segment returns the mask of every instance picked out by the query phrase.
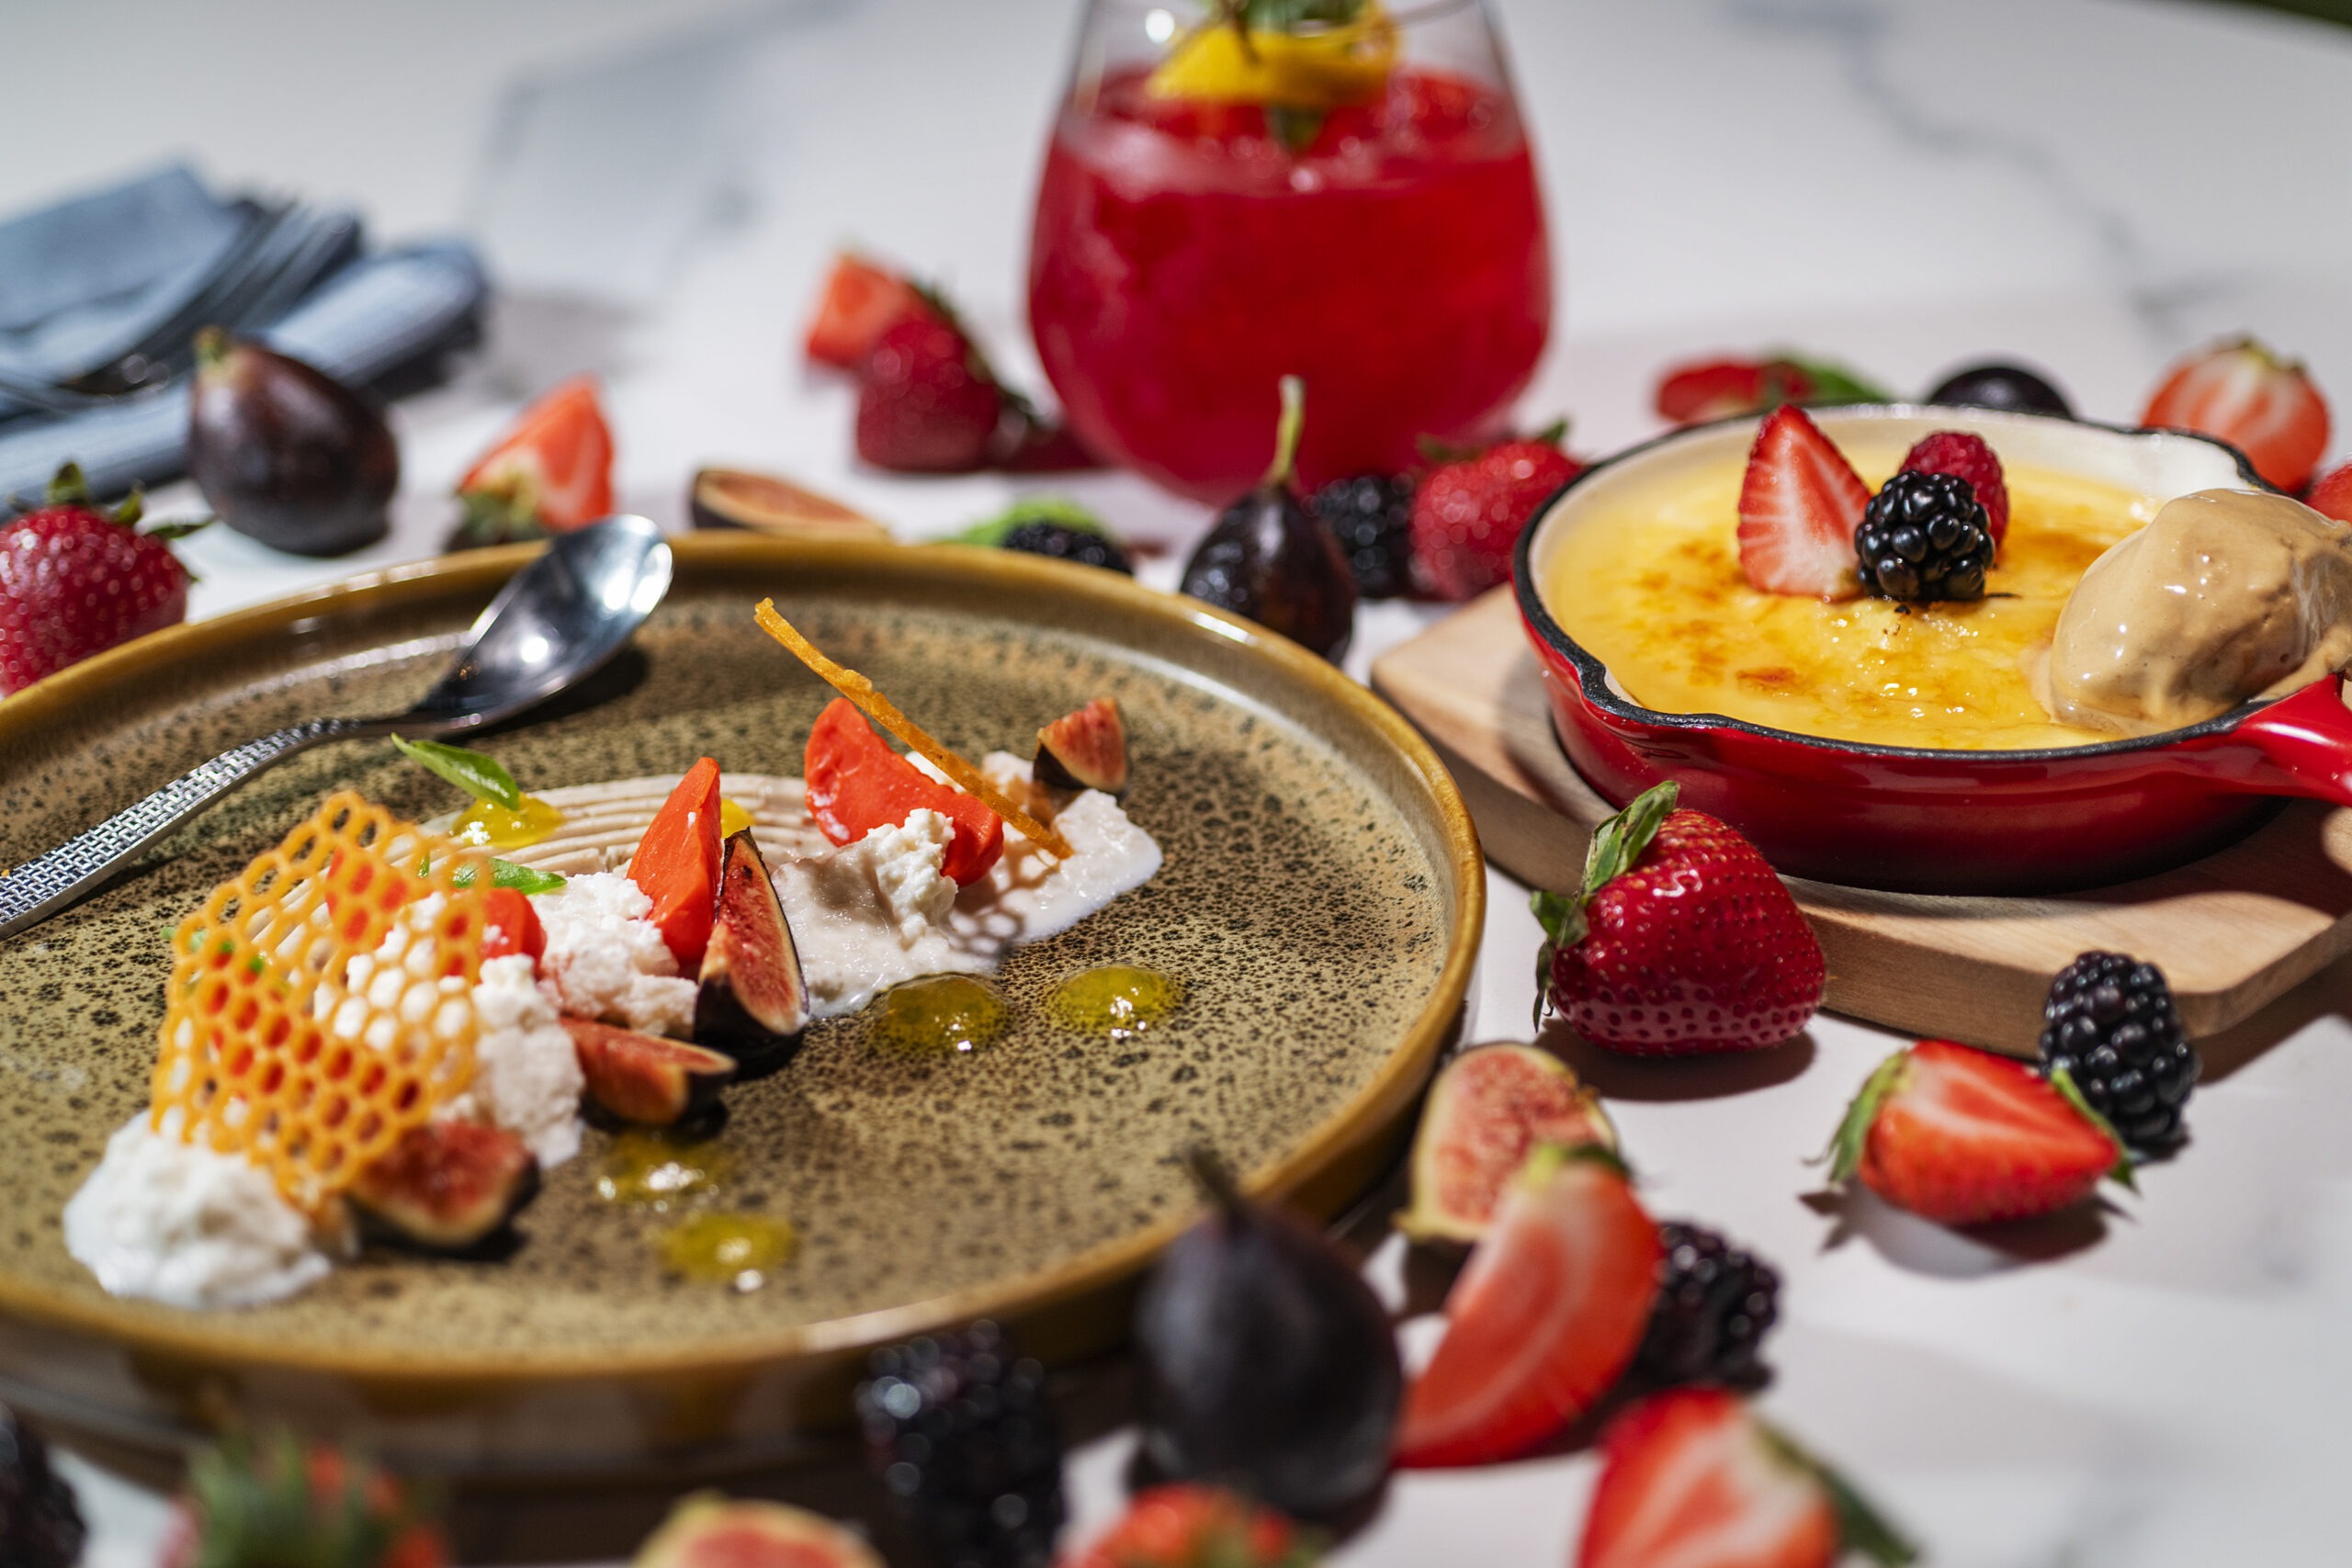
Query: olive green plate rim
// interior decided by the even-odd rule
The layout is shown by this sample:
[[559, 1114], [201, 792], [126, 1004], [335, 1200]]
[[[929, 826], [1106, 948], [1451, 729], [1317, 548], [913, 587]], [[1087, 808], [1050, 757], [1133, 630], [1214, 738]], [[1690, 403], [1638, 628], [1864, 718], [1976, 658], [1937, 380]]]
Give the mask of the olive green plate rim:
[[[1450, 1039], [1466, 1001], [1485, 922], [1485, 876], [1476, 829], [1453, 780], [1425, 739], [1385, 702], [1302, 646], [1194, 599], [1147, 588], [1120, 574], [1024, 555], [965, 547], [807, 541], [751, 534], [712, 533], [672, 536], [680, 567], [810, 567], [895, 583], [968, 590], [978, 606], [1045, 597], [1093, 602], [1177, 637], [1239, 646], [1329, 712], [1352, 716], [1385, 741], [1427, 792], [1442, 827], [1456, 889], [1453, 935], [1430, 999], [1375, 1075], [1282, 1162], [1250, 1172], [1245, 1186], [1263, 1195], [1294, 1191], [1391, 1126], [1408, 1111]], [[972, 1318], [1028, 1316], [1112, 1290], [1136, 1274], [1192, 1221], [1181, 1214], [1042, 1270], [875, 1312], [701, 1340], [685, 1347], [558, 1351], [524, 1358], [444, 1352], [341, 1352], [264, 1344], [236, 1331], [237, 1314], [158, 1315], [148, 1303], [92, 1302], [0, 1271], [0, 1314], [111, 1342], [138, 1353], [230, 1366], [334, 1373], [379, 1384], [404, 1382], [521, 1386], [588, 1379], [741, 1371], [797, 1359], [840, 1357]], [[399, 565], [142, 637], [73, 666], [0, 702], [0, 739], [37, 732], [60, 716], [99, 706], [146, 673], [283, 632], [303, 618], [358, 610], [393, 612], [489, 596], [544, 547], [524, 544]], [[1127, 645], [1166, 663], [1139, 638]]]

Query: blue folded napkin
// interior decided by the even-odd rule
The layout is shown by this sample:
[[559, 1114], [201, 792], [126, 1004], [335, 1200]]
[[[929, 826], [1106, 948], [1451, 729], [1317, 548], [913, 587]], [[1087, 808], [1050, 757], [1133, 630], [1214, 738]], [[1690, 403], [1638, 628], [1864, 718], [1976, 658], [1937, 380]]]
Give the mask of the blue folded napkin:
[[[0, 371], [46, 382], [67, 378], [115, 359], [185, 306], [261, 212], [253, 203], [216, 199], [187, 169], [175, 166], [0, 224]], [[471, 247], [451, 240], [363, 254], [356, 214], [322, 211], [300, 215], [318, 237], [305, 254], [314, 276], [292, 275], [300, 297], [275, 321], [247, 333], [354, 385], [366, 385], [465, 340], [475, 331], [489, 282]], [[25, 411], [0, 393], [0, 497], [37, 495], [62, 461], [78, 461], [101, 495], [170, 479], [181, 472], [188, 400], [184, 379], [164, 389], [124, 397], [106, 406], [63, 416]]]

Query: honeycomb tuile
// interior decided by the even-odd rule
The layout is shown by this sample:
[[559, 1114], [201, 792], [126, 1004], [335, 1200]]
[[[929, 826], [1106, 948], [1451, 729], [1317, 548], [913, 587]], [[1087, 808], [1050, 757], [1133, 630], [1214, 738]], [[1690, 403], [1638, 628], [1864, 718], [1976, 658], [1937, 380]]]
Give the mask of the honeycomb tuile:
[[[339, 793], [179, 924], [173, 939], [174, 965], [153, 1080], [152, 1124], [264, 1168], [291, 1203], [316, 1213], [402, 1135], [470, 1085], [477, 1028], [470, 995], [481, 964], [490, 857], [404, 822], [351, 792]], [[411, 908], [435, 893], [443, 900], [421, 933]], [[389, 962], [378, 953], [395, 931], [410, 938]]]

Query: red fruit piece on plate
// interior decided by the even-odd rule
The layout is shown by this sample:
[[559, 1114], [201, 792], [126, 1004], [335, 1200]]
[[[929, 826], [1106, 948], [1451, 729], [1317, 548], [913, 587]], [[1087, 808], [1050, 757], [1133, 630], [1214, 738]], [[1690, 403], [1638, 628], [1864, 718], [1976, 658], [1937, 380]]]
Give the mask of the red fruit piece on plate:
[[141, 508], [136, 495], [111, 513], [96, 508], [79, 468], [68, 463], [50, 484], [46, 503], [0, 527], [0, 695], [12, 694], [67, 666], [137, 637], [179, 623], [185, 618], [190, 576], [166, 543], [186, 529], [172, 527], [143, 535], [135, 530]]
[[2132, 1167], [2113, 1132], [2083, 1100], [2062, 1068], [2046, 1079], [2020, 1062], [1947, 1041], [1924, 1041], [1891, 1056], [1874, 1071], [1850, 1106], [1832, 1144], [1832, 1181], [1857, 1177], [1887, 1201], [1944, 1224], [1960, 1225], [2023, 1218], [2054, 1212], [2084, 1200], [2109, 1174], [2129, 1184]]
[[1491, 1225], [1446, 1299], [1446, 1330], [1429, 1366], [1408, 1391], [1397, 1440], [1397, 1463], [1408, 1467], [1459, 1466], [1510, 1458], [1544, 1441], [1588, 1412], [1621, 1374], [1641, 1343], [1655, 1296], [1660, 1244], [1656, 1225], [1634, 1197], [1622, 1164], [1606, 1148], [1539, 1145], [1498, 1206]]
[[1499, 1043], [1465, 1051], [1448, 1063], [1432, 1084], [1415, 1139], [1411, 1163], [1411, 1208], [1396, 1217], [1397, 1229], [1417, 1241], [1475, 1242], [1484, 1236], [1504, 1193], [1539, 1144], [1616, 1145], [1615, 1132], [1595, 1096], [1559, 1058], [1534, 1045]]
[[593, 376], [579, 376], [560, 384], [525, 409], [506, 434], [473, 465], [456, 487], [466, 513], [459, 536], [467, 543], [486, 544], [575, 530], [612, 513], [615, 505], [612, 475], [614, 446]]
[[980, 799], [925, 774], [888, 745], [848, 698], [835, 698], [813, 725], [804, 753], [808, 808], [817, 827], [833, 844], [851, 844], [876, 828], [901, 824], [916, 808], [937, 810], [954, 825], [954, 835], [943, 861], [942, 873], [964, 886], [984, 875], [1001, 855], [1004, 821]]
[[1742, 570], [1752, 586], [1765, 592], [1830, 599], [1850, 597], [1860, 591], [1853, 539], [1871, 493], [1835, 446], [1801, 410], [1785, 404], [1764, 420], [1749, 455], [1738, 502], [1738, 547]]
[[2250, 337], [2218, 344], [2178, 363], [2155, 391], [2142, 416], [2143, 426], [2188, 429], [2218, 437], [2241, 450], [2265, 481], [2292, 494], [2304, 489], [2326, 447], [2330, 425], [2327, 403], [2301, 364], [2284, 359]]
[[863, 364], [855, 419], [855, 446], [860, 458], [881, 468], [908, 472], [965, 472], [983, 468], [991, 457], [1009, 406], [1003, 389], [978, 350], [956, 321], [927, 312], [901, 319], [883, 331]]
[[1901, 465], [1902, 471], [1948, 474], [1965, 480], [1986, 513], [1991, 538], [1996, 549], [2006, 537], [2010, 507], [2003, 468], [1997, 457], [1981, 437], [1966, 432], [1939, 431], [1928, 434], [1912, 447]]
[[661, 931], [684, 976], [696, 975], [714, 924], [721, 871], [720, 769], [715, 760], [705, 757], [687, 772], [650, 824], [630, 861], [628, 875], [653, 902], [648, 919]]
[[2339, 521], [2352, 523], [2352, 462], [2348, 462], [2316, 480], [2306, 497], [2306, 503], [2324, 514]]
[[1193, 1483], [1171, 1483], [1151, 1487], [1135, 1495], [1124, 1516], [1105, 1533], [1066, 1562], [1065, 1568], [1309, 1568], [1318, 1556], [1302, 1543], [1297, 1529], [1287, 1517], [1224, 1488]]
[[1891, 401], [1887, 391], [1835, 363], [1781, 355], [1759, 360], [1728, 358], [1672, 365], [1662, 376], [1653, 397], [1657, 413], [1677, 424], [1689, 424], [1770, 411], [1784, 403], [1857, 403]]
[[1549, 1001], [1583, 1037], [1606, 1048], [1635, 1055], [1680, 1055], [1769, 1048], [1795, 1037], [1818, 1006], [1826, 983], [1826, 961], [1817, 940], [1792, 897], [1755, 847], [1729, 825], [1701, 812], [1675, 808], [1679, 786], [1670, 781], [1645, 793], [1596, 829], [1578, 896], [1538, 892], [1531, 901], [1549, 940], [1539, 965]]
[[481, 952], [482, 959], [523, 954], [536, 961], [544, 955], [546, 942], [544, 929], [526, 896], [515, 888], [493, 887], [484, 895], [485, 928]]
[[1602, 1470], [1588, 1513], [1576, 1568], [1828, 1568], [1848, 1550], [1892, 1566], [1915, 1562], [1917, 1551], [1847, 1483], [1755, 1416], [1737, 1395], [1717, 1388], [1692, 1388], [1661, 1393], [1629, 1408], [1612, 1421], [1601, 1438]]
[[1466, 600], [1510, 580], [1515, 545], [1539, 508], [1587, 466], [1560, 449], [1556, 434], [1503, 442], [1465, 458], [1441, 464], [1428, 474], [1415, 491], [1408, 528], [1415, 573], [1423, 587], [1442, 599]]
[[837, 254], [806, 336], [806, 355], [813, 361], [848, 370], [859, 368], [884, 331], [905, 318], [924, 313], [928, 309], [917, 288], [905, 277], [864, 257], [846, 252]]

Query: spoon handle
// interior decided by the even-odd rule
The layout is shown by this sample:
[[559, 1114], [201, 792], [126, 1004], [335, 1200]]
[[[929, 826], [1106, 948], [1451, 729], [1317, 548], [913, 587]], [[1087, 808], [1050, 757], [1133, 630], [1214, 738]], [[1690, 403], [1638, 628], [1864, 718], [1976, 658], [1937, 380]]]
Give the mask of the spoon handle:
[[386, 733], [386, 720], [328, 716], [308, 720], [232, 749], [193, 769], [123, 811], [0, 876], [0, 938], [16, 935], [66, 908], [223, 795], [262, 772], [313, 746], [331, 739]]

